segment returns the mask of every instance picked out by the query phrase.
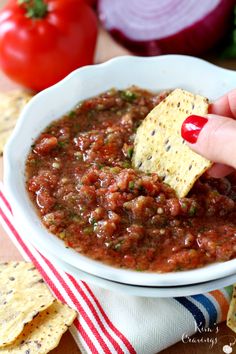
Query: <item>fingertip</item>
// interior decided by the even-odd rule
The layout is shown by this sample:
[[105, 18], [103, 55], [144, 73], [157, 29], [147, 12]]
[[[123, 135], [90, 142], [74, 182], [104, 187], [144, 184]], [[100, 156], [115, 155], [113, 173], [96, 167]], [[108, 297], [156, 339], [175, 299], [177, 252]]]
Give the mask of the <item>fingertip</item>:
[[206, 117], [208, 117], [208, 123], [204, 126], [199, 135], [197, 141], [193, 147], [192, 146], [193, 150], [208, 159], [214, 162], [224, 164], [236, 168], [236, 155], [232, 152], [236, 151], [236, 121], [231, 118], [210, 114]]
[[217, 164], [213, 164], [213, 165], [207, 172], [207, 173], [210, 177], [217, 178], [222, 178], [228, 175], [234, 171], [235, 170], [231, 167], [223, 164], [221, 164], [215, 163]]
[[226, 116], [232, 118], [236, 118], [236, 88], [225, 95], [221, 97], [214, 102], [209, 105], [209, 109], [208, 112], [211, 113], [218, 115]]
[[214, 102], [210, 104], [208, 112], [209, 113], [213, 114], [226, 116], [231, 117], [232, 115], [231, 109], [230, 109], [228, 97], [225, 95]]

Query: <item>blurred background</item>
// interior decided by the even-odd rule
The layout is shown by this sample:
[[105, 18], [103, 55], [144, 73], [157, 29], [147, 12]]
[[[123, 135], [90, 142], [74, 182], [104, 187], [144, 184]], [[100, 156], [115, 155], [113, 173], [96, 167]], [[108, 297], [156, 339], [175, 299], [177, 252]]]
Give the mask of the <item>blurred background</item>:
[[4, 80], [4, 89], [9, 89], [14, 81], [27, 89], [39, 91], [57, 82], [73, 70], [84, 65], [102, 62], [119, 55], [136, 55], [147, 56], [167, 54], [183, 54], [197, 56], [224, 67], [236, 69], [236, 0], [116, 0], [0, 0], [1, 13], [0, 18], [0, 68], [1, 72], [0, 81]]

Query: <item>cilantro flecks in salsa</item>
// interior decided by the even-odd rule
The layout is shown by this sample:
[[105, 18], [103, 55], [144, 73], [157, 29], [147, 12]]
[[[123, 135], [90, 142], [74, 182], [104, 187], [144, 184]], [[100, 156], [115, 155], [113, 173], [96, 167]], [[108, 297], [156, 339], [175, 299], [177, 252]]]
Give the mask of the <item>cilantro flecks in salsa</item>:
[[45, 226], [53, 233], [65, 241], [68, 246], [87, 256], [115, 266], [132, 269], [164, 272], [190, 269], [218, 261], [225, 261], [236, 257], [236, 178], [232, 176], [222, 179], [211, 179], [203, 176], [195, 185], [187, 198], [178, 199], [173, 190], [159, 179], [158, 174], [146, 174], [131, 167], [134, 136], [138, 126], [152, 108], [158, 104], [168, 93], [154, 94], [135, 87], [122, 91], [112, 90], [83, 102], [67, 115], [52, 123], [36, 140], [28, 157], [26, 166], [27, 178], [27, 188]]

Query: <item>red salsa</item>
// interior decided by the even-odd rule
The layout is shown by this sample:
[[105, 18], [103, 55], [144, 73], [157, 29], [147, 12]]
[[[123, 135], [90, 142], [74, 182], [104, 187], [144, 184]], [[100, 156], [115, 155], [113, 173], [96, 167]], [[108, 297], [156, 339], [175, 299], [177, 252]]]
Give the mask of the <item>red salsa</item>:
[[26, 163], [27, 181], [27, 189], [34, 204], [38, 210], [43, 223], [49, 231], [63, 239], [66, 245], [87, 256], [114, 266], [142, 271], [168, 272], [195, 268], [218, 261], [225, 261], [236, 257], [236, 177], [232, 175], [223, 179], [215, 179], [204, 176], [197, 182], [187, 197], [178, 199], [174, 191], [158, 177], [158, 173], [146, 174], [133, 168], [131, 162], [133, 150], [133, 143], [136, 129], [151, 109], [167, 96], [168, 92], [156, 94], [134, 87], [124, 90], [111, 90], [81, 103], [72, 111], [47, 127], [34, 143]]

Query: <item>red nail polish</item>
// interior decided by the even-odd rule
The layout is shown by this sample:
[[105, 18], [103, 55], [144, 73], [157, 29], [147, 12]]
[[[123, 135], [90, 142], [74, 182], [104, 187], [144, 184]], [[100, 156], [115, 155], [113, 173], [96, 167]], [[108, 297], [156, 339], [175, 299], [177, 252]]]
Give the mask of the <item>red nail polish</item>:
[[181, 129], [181, 134], [183, 138], [184, 139], [188, 142], [193, 144], [197, 142], [198, 137], [202, 129], [207, 122], [208, 120], [207, 118], [195, 115], [190, 115], [192, 116], [187, 117], [183, 123]]

